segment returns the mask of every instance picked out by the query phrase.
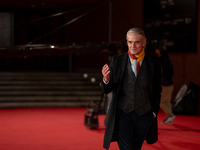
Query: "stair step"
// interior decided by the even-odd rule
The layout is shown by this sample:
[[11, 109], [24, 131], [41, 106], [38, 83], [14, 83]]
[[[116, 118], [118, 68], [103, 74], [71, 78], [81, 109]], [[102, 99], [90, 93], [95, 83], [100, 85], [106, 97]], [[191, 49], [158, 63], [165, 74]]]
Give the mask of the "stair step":
[[78, 85], [65, 86], [59, 85], [61, 86], [57, 85], [55, 86], [39, 85], [41, 86], [33, 85], [20, 85], [20, 86], [18, 85], [17, 87], [12, 85], [6, 85], [4, 86], [0, 86], [0, 90], [2, 91], [9, 90], [11, 91], [16, 90], [79, 90], [83, 91], [90, 90], [92, 87], [92, 90], [100, 90], [100, 86], [94, 86], [90, 87], [92, 86]]
[[[52, 72], [0, 72], [0, 96], [1, 94], [0, 103], [0, 108], [11, 107], [87, 107], [90, 102], [92, 101], [96, 103], [100, 101], [101, 96], [101, 92], [100, 83], [102, 78], [100, 73], [89, 73], [86, 79], [83, 76], [84, 73], [74, 73]], [[91, 82], [91, 78], [95, 78], [95, 82]]]
[[[11, 102], [4, 103], [0, 103], [0, 108], [17, 108], [21, 107], [19, 108], [23, 107], [21, 108], [26, 107], [85, 107], [89, 106], [89, 103], [88, 101], [84, 101], [82, 102], [38, 102], [40, 103], [32, 102], [25, 102], [21, 103], [19, 102], [15, 102], [9, 103]], [[94, 107], [92, 106], [98, 106], [96, 105], [92, 104], [94, 105], [90, 105], [90, 106]]]
[[15, 96], [11, 97], [13, 96], [6, 97], [2, 96], [0, 100], [0, 102], [4, 102], [9, 101], [9, 102], [16, 101], [28, 101], [26, 102], [31, 101], [87, 101], [96, 100], [100, 100], [100, 96], [82, 96], [78, 97], [72, 96]]
[[85, 95], [97, 95], [102, 93], [99, 91], [76, 91], [72, 90], [74, 91], [4, 91], [2, 92], [0, 91], [1, 98], [3, 96], [19, 95], [25, 95], [23, 96], [30, 95], [53, 95], [51, 96], [56, 95], [72, 95], [76, 96], [80, 95], [84, 96]]

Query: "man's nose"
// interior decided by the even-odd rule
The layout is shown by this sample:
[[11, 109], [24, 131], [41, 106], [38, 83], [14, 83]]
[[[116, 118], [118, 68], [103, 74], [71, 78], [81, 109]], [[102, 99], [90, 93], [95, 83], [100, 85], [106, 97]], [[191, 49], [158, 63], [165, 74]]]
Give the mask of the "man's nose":
[[132, 42], [131, 47], [135, 47], [136, 45], [137, 44], [133, 43]]

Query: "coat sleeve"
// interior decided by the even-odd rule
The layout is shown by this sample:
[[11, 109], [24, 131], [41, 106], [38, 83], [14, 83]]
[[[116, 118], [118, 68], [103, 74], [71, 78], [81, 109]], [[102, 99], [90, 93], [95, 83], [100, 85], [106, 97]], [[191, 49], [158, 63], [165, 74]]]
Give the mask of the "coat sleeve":
[[160, 101], [162, 88], [161, 83], [161, 65], [159, 59], [156, 59], [155, 68], [155, 73], [154, 71], [155, 77], [154, 76], [154, 81], [153, 85], [154, 84], [153, 97], [153, 101], [152, 108], [153, 106], [152, 111], [157, 114], [158, 114], [158, 113], [160, 106]]
[[111, 92], [113, 89], [113, 79], [114, 65], [114, 60], [115, 62], [114, 56], [109, 67], [110, 71], [110, 75], [109, 73], [110, 79], [109, 81], [106, 85], [103, 81], [103, 80], [102, 78], [101, 86], [103, 93], [107, 94]]
[[150, 76], [149, 85], [148, 90], [149, 88], [149, 96], [151, 104], [152, 110], [157, 116], [160, 106], [160, 101], [162, 88], [161, 83], [161, 66], [159, 58], [153, 55], [147, 54], [146, 54], [149, 67], [149, 72]]
[[[152, 107], [152, 111], [157, 114], [158, 114], [158, 113], [160, 106], [160, 100], [162, 88], [161, 83], [161, 65], [159, 59], [153, 59], [155, 60], [154, 65], [154, 74], [153, 89], [152, 102], [151, 100]], [[148, 144], [154, 144], [158, 139], [158, 131], [157, 118], [158, 117], [154, 118], [147, 134], [146, 139], [145, 139]]]

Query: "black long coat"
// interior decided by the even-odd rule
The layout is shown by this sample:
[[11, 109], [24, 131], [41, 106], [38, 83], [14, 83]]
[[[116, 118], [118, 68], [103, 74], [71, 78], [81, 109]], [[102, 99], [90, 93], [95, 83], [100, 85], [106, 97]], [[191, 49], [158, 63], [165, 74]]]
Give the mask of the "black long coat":
[[[112, 98], [106, 120], [106, 128], [104, 138], [104, 142], [103, 147], [106, 149], [110, 148], [109, 147], [111, 142], [117, 140], [117, 136], [115, 128], [116, 108], [117, 104], [117, 100], [119, 92], [120, 87], [125, 69], [127, 60], [129, 57], [128, 58], [128, 53], [125, 53], [125, 54], [114, 56], [110, 65], [110, 80], [108, 84], [104, 84], [104, 82], [102, 82], [102, 89], [105, 94], [107, 94], [113, 91]], [[148, 62], [147, 63], [149, 74], [149, 78], [150, 76], [148, 87], [149, 85], [149, 95], [152, 108], [152, 111], [156, 114], [158, 113], [159, 109], [160, 100], [161, 92], [161, 82], [160, 77], [161, 79], [160, 72], [160, 64], [159, 59], [155, 56], [145, 53], [144, 61]], [[158, 138], [157, 118], [154, 118], [154, 119], [150, 128], [147, 135], [146, 140], [148, 144], [152, 144], [156, 142]], [[139, 77], [139, 73], [138, 71], [138, 75]]]

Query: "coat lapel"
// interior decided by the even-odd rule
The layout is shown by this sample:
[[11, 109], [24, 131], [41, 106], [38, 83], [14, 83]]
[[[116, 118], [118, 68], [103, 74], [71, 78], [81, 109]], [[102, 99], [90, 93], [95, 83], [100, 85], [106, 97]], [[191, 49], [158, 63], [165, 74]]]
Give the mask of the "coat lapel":
[[127, 62], [128, 57], [128, 53], [127, 52], [124, 56], [124, 58], [123, 56], [121, 60], [120, 73], [120, 81], [121, 81], [124, 74]]
[[[143, 69], [145, 64], [146, 64], [148, 69], [150, 79], [151, 78], [154, 76], [154, 71], [153, 73], [154, 67], [154, 63], [152, 59], [153, 58], [149, 56], [148, 53], [146, 53], [141, 67], [138, 73], [138, 77], [144, 70]], [[127, 63], [128, 57], [129, 59], [128, 53], [127, 53], [121, 58], [120, 67], [120, 81], [122, 81], [122, 78], [124, 74]]]
[[149, 74], [151, 78], [154, 77], [154, 71], [153, 73], [154, 69], [154, 63], [152, 59], [152, 57], [151, 57], [147, 54], [145, 56], [146, 58], [146, 62], [149, 62], [147, 63]]

